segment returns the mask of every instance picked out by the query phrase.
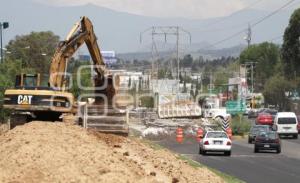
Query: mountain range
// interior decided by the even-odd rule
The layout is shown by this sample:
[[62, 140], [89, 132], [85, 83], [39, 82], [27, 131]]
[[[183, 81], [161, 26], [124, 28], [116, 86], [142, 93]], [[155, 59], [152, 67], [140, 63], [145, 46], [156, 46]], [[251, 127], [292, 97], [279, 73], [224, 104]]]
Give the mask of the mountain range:
[[[150, 34], [144, 34], [142, 42], [140, 42], [140, 33], [148, 28], [152, 26], [167, 26], [165, 25], [179, 26], [190, 32], [192, 36], [192, 42], [190, 45], [188, 38], [184, 35], [180, 35], [180, 51], [195, 52], [199, 50], [222, 49], [247, 43], [243, 40], [244, 34], [239, 35], [221, 44], [214, 45], [214, 43], [227, 37], [241, 30], [246, 29], [249, 23], [254, 23], [271, 12], [259, 10], [247, 9], [234, 13], [227, 17], [204, 19], [168, 18], [147, 17], [116, 11], [90, 4], [79, 6], [52, 6], [38, 3], [32, 0], [10, 0], [1, 2], [0, 21], [9, 21], [10, 27], [4, 30], [4, 44], [6, 44], [17, 35], [22, 35], [30, 33], [32, 31], [44, 31], [51, 30], [63, 39], [68, 33], [74, 23], [82, 16], [88, 16], [93, 22], [96, 35], [101, 46], [102, 50], [114, 50], [118, 53], [139, 52], [146, 52], [150, 51], [151, 45], [151, 39]], [[292, 13], [292, 9], [281, 11], [252, 29], [252, 42], [255, 43], [266, 41], [283, 34], [285, 28], [288, 24], [289, 17]], [[170, 36], [164, 44], [164, 38], [156, 38], [156, 41], [159, 46], [159, 50], [163, 51], [174, 50], [175, 46], [175, 37]], [[279, 43], [283, 40], [279, 39], [275, 41]]]

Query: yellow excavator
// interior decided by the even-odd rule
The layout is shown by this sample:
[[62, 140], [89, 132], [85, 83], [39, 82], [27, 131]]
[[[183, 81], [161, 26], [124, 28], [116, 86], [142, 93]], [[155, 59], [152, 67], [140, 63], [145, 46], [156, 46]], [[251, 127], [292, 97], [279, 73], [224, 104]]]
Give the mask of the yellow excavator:
[[[15, 88], [6, 90], [4, 98], [4, 108], [12, 110], [10, 121], [11, 128], [33, 120], [50, 121], [56, 121], [63, 116], [67, 116], [72, 114], [82, 120], [86, 128], [94, 128], [98, 131], [112, 133], [118, 133], [128, 135], [128, 117], [126, 114], [126, 102], [118, 101], [118, 96], [119, 76], [110, 72], [106, 67], [98, 45], [96, 36], [94, 32], [92, 22], [86, 17], [82, 17], [80, 21], [76, 23], [64, 41], [61, 41], [57, 47], [50, 66], [50, 74], [47, 87], [41, 86], [41, 78], [40, 74], [21, 74], [16, 76]], [[94, 89], [94, 96], [89, 96], [91, 102], [83, 102], [75, 100], [74, 95], [68, 91], [69, 81], [67, 72], [68, 64], [72, 56], [84, 42], [86, 45], [93, 61], [92, 70]], [[80, 106], [79, 103], [84, 104]]]

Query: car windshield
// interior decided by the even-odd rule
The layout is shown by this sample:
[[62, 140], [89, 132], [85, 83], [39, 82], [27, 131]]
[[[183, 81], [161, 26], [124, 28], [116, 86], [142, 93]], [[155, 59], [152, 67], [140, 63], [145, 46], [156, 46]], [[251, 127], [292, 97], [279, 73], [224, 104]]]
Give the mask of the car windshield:
[[268, 127], [266, 126], [254, 126], [253, 128], [252, 126], [251, 132], [255, 132], [266, 131], [268, 130]]
[[275, 110], [267, 110], [263, 112], [273, 115], [276, 115], [277, 113], [277, 111]]
[[278, 124], [296, 124], [296, 118], [292, 117], [288, 118], [289, 117], [285, 118], [278, 118]]
[[276, 133], [271, 131], [269, 132], [261, 132], [259, 135], [259, 137], [263, 138], [276, 139]]
[[205, 137], [208, 138], [228, 138], [226, 133], [222, 132], [208, 132], [207, 136]]

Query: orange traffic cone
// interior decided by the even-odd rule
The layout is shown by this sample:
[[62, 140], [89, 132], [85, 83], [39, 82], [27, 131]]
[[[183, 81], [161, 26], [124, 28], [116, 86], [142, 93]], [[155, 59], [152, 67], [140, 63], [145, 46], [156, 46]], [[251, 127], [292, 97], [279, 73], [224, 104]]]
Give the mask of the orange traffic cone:
[[202, 128], [199, 128], [197, 131], [197, 141], [200, 142], [203, 137], [203, 134], [204, 132]]
[[227, 134], [230, 139], [232, 140], [232, 129], [231, 128], [227, 128], [226, 131]]
[[183, 129], [179, 127], [178, 127], [176, 131], [176, 140], [178, 143], [182, 143], [183, 141]]

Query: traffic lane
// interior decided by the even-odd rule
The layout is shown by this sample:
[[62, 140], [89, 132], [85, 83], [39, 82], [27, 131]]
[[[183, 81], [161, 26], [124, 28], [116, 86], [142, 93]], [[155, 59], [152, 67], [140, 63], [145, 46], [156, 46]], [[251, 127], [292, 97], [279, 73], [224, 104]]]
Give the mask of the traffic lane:
[[[281, 139], [281, 155], [283, 155], [287, 157], [296, 159], [300, 160], [300, 139]], [[248, 144], [247, 139], [241, 139], [233, 142], [233, 147], [236, 145], [247, 147], [252, 149], [251, 153], [252, 151], [253, 153], [254, 145], [255, 144]]]
[[261, 155], [267, 153], [260, 153], [256, 155], [234, 155], [231, 157], [214, 156], [188, 155], [187, 156], [196, 161], [207, 166], [218, 170], [234, 176], [249, 183], [280, 183], [284, 182], [295, 183], [299, 182], [300, 178], [299, 171], [300, 161], [284, 157], [285, 156], [274, 154], [266, 156]]
[[199, 150], [199, 146], [197, 140], [196, 142], [195, 138], [185, 138], [183, 142], [184, 143], [180, 143], [176, 142], [175, 137], [173, 138], [167, 138], [161, 141], [157, 141], [157, 143], [177, 153], [182, 154], [197, 154]]
[[[169, 138], [161, 141], [157, 141], [159, 144], [171, 150], [181, 154], [187, 154], [185, 155], [192, 154], [198, 154], [199, 152], [199, 146], [197, 141], [193, 138], [189, 138], [185, 139], [183, 143], [180, 143], [176, 142], [175, 138]], [[240, 140], [233, 140], [232, 151], [232, 157], [237, 156], [246, 156], [244, 155], [250, 156], [254, 156], [254, 145], [252, 144], [248, 144], [246, 140], [244, 139]], [[269, 156], [269, 154], [267, 153], [262, 153], [260, 156]], [[246, 148], [241, 148], [241, 147], [245, 147]], [[259, 156], [260, 155], [257, 155], [255, 156]]]
[[300, 135], [298, 135], [298, 139], [284, 138], [280, 138], [283, 140], [293, 143], [299, 144], [300, 146]]
[[[300, 178], [298, 174], [300, 171], [300, 160], [298, 159], [290, 158], [282, 153], [277, 155], [275, 152], [259, 153], [253, 153], [253, 144], [249, 144], [244, 140], [238, 140], [233, 142], [232, 153], [232, 157], [227, 157], [219, 154], [217, 155], [212, 155], [210, 154], [206, 156], [198, 155], [198, 149], [199, 147], [195, 139], [186, 139], [183, 144], [179, 144], [173, 139], [167, 139], [159, 142], [159, 144], [171, 150], [189, 157], [205, 165], [226, 173], [237, 177], [247, 182], [258, 182], [256, 183], [265, 182], [292, 182], [299, 182]], [[288, 144], [287, 148], [293, 148], [296, 144]]]

